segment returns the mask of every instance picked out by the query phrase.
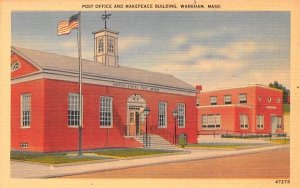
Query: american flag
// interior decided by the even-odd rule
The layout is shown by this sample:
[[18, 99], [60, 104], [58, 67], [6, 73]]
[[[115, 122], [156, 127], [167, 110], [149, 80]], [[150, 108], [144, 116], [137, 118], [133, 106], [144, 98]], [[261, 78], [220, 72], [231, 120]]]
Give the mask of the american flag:
[[63, 35], [68, 34], [70, 33], [72, 29], [74, 29], [78, 28], [79, 16], [79, 14], [74, 14], [76, 15], [71, 16], [69, 20], [64, 20], [58, 23], [57, 34], [58, 35]]

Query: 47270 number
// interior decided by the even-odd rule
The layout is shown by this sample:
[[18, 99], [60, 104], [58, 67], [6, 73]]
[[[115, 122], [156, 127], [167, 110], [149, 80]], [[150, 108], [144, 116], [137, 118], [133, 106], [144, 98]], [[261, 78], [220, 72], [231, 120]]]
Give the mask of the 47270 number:
[[275, 183], [278, 184], [290, 184], [290, 180], [275, 180]]

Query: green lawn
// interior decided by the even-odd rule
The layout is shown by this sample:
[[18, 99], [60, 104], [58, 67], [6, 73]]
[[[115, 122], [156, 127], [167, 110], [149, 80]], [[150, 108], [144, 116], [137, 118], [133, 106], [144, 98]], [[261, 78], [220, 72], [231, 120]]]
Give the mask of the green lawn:
[[100, 157], [89, 157], [85, 156], [81, 157], [77, 157], [76, 155], [72, 156], [67, 156], [67, 154], [65, 153], [50, 153], [52, 154], [41, 153], [21, 152], [11, 152], [11, 159], [15, 160], [19, 160], [26, 161], [43, 163], [52, 164], [61, 164], [78, 162], [89, 161], [105, 159], [106, 158]]
[[[134, 148], [122, 148], [120, 149], [106, 149], [90, 150], [83, 153], [83, 157], [79, 157], [75, 155], [77, 154], [71, 155], [67, 155], [67, 153], [45, 153], [23, 152], [16, 152], [18, 151], [11, 152], [11, 159], [16, 160], [35, 162], [41, 163], [52, 164], [65, 164], [77, 162], [91, 161], [107, 159], [115, 157], [119, 157], [124, 158], [128, 157], [145, 156], [162, 154], [173, 153], [176, 151], [158, 150], [154, 149]], [[98, 154], [94, 156], [86, 156], [89, 154]]]
[[256, 146], [261, 145], [263, 144], [258, 144], [250, 143], [252, 144], [244, 143], [201, 143], [197, 144], [190, 144], [186, 146], [189, 147], [196, 147], [203, 148], [226, 149], [237, 149], [245, 147]]
[[280, 144], [278, 145], [283, 144], [289, 144], [290, 143], [290, 139], [288, 137], [287, 139], [284, 138], [280, 139], [273, 139], [269, 141], [274, 144]]
[[116, 149], [104, 149], [91, 151], [91, 153], [95, 153], [98, 155], [106, 156], [123, 157], [129, 157], [154, 155], [161, 154], [173, 153], [176, 151], [164, 150], [151, 149], [137, 148], [120, 148]]

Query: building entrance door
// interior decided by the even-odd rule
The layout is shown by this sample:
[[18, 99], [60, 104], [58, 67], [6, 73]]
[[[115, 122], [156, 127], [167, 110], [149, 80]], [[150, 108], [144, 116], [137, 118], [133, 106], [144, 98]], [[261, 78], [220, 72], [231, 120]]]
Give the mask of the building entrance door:
[[140, 135], [140, 116], [139, 111], [131, 110], [129, 109], [130, 113], [129, 111], [129, 119], [128, 136], [136, 136]]
[[128, 121], [126, 135], [129, 136], [137, 136], [142, 134], [142, 131], [144, 131], [144, 124], [143, 115], [142, 113], [146, 106], [146, 102], [143, 97], [137, 94], [133, 94], [135, 95], [130, 96], [127, 101], [127, 110], [128, 118], [127, 123]]
[[277, 127], [277, 123], [278, 121], [276, 116], [271, 116], [271, 133], [274, 134], [276, 133]]
[[136, 135], [140, 135], [140, 117], [139, 112], [136, 112], [135, 114], [136, 124], [135, 122], [136, 131]]

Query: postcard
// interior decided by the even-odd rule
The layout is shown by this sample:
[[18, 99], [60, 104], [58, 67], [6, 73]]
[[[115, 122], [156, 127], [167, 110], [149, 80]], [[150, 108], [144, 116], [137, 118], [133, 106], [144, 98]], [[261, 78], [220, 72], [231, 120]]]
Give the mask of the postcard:
[[293, 1], [208, 1], [202, 0], [180, 1], [105, 1], [60, 1], [49, 2], [31, 1], [2, 1], [0, 5], [1, 11], [1, 97], [3, 101], [1, 107], [1, 180], [0, 187], [62, 186], [67, 187], [141, 187], [178, 187], [187, 186], [196, 187], [208, 185], [214, 187], [277, 187], [299, 187], [299, 152], [297, 148], [299, 130], [297, 126], [299, 107], [299, 35], [299, 2]]

